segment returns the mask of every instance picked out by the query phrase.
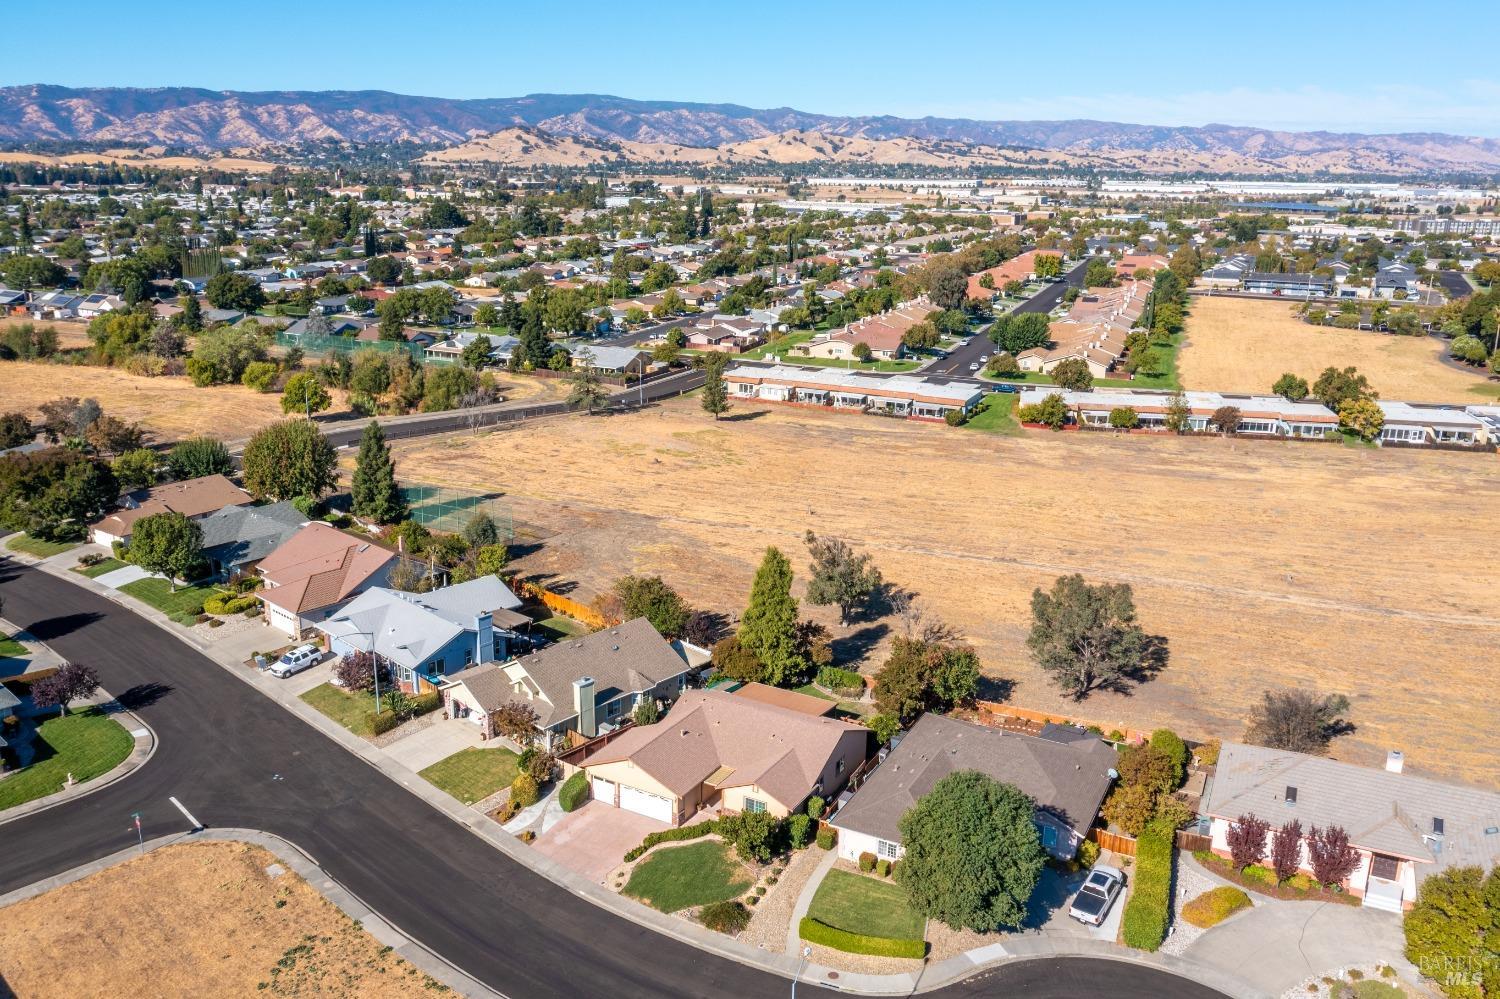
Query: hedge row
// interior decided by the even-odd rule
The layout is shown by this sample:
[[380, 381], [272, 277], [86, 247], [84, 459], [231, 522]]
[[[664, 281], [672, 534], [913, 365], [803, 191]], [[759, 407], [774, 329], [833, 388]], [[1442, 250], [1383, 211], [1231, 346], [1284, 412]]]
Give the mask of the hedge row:
[[383, 710], [377, 714], [372, 710], [367, 715], [372, 734], [377, 736], [390, 731], [409, 718], [419, 717], [442, 707], [443, 702], [440, 692], [433, 691], [410, 698], [411, 714], [398, 717], [393, 711]]
[[717, 820], [709, 820], [698, 824], [667, 829], [649, 834], [643, 839], [642, 843], [625, 854], [624, 861], [628, 863], [637, 859], [651, 848], [660, 843], [695, 839], [711, 834], [717, 830]]
[[1229, 886], [1220, 886], [1212, 889], [1187, 903], [1183, 908], [1181, 914], [1184, 920], [1194, 926], [1206, 929], [1218, 924], [1237, 911], [1251, 906], [1251, 901], [1243, 890]]
[[831, 926], [811, 917], [803, 917], [799, 925], [799, 937], [807, 942], [826, 946], [848, 953], [921, 960], [928, 951], [926, 940], [876, 937], [848, 932]]
[[1149, 826], [1138, 839], [1133, 889], [1123, 915], [1123, 941], [1127, 946], [1147, 951], [1156, 951], [1164, 940], [1170, 917], [1173, 850], [1172, 831]]
[[559, 805], [565, 813], [572, 812], [581, 806], [588, 799], [589, 787], [588, 778], [583, 771], [579, 770], [564, 782], [558, 792]]
[[258, 601], [254, 593], [241, 596], [236, 596], [230, 593], [223, 593], [212, 596], [205, 601], [203, 607], [205, 613], [216, 615], [229, 615], [241, 613], [248, 609], [257, 605]]

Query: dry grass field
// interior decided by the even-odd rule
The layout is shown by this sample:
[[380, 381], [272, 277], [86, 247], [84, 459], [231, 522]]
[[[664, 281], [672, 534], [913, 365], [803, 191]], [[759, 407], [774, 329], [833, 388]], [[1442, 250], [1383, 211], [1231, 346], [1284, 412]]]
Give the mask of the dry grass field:
[[[1338, 755], [1373, 763], [1388, 748], [1404, 748], [1414, 769], [1478, 779], [1500, 768], [1500, 740], [1490, 736], [1500, 697], [1481, 677], [1500, 649], [1500, 623], [1493, 613], [1497, 576], [1482, 535], [1460, 511], [1500, 488], [1500, 465], [1493, 456], [1216, 439], [1031, 433], [1015, 438], [872, 418], [784, 409], [738, 410], [716, 425], [689, 398], [638, 414], [604, 418], [565, 417], [517, 430], [396, 445], [398, 472], [409, 479], [502, 491], [522, 531], [519, 568], [586, 601], [624, 572], [658, 573], [699, 606], [734, 614], [743, 608], [755, 566], [767, 544], [782, 547], [805, 578], [804, 531], [836, 535], [872, 552], [887, 579], [908, 589], [970, 637], [993, 676], [1013, 681], [1015, 703], [1141, 729], [1171, 723], [1193, 737], [1241, 735], [1247, 710], [1267, 686], [1298, 685], [1351, 695], [1357, 732], [1337, 743]], [[1076, 706], [1058, 697], [1025, 654], [1030, 592], [1070, 572], [1133, 584], [1143, 626], [1170, 643], [1169, 668], [1130, 695], [1106, 692]], [[883, 659], [891, 622], [875, 621], [836, 630], [839, 655], [873, 668]]]
[[233, 842], [169, 846], [6, 909], [0, 923], [0, 975], [13, 994], [39, 999], [120, 996], [357, 996], [369, 999], [424, 993], [432, 980], [384, 948], [292, 872], [272, 878], [265, 871], [276, 859], [267, 851]]
[[94, 366], [4, 362], [0, 364], [0, 411], [22, 411], [34, 416], [42, 403], [63, 396], [97, 399], [107, 414], [139, 424], [163, 441], [204, 434], [226, 440], [241, 439], [282, 417], [279, 394], [262, 394], [241, 386], [196, 387], [184, 376], [150, 378], [131, 375], [120, 370]]
[[1410, 337], [1308, 325], [1293, 315], [1293, 304], [1226, 297], [1193, 297], [1186, 328], [1186, 341], [1179, 355], [1178, 368], [1184, 386], [1190, 389], [1268, 394], [1274, 381], [1285, 371], [1297, 374], [1312, 382], [1325, 367], [1353, 365], [1366, 375], [1381, 398], [1414, 402], [1475, 403], [1480, 395], [1500, 396], [1500, 383], [1476, 369], [1473, 373], [1447, 365], [1442, 361], [1446, 341], [1428, 337]]

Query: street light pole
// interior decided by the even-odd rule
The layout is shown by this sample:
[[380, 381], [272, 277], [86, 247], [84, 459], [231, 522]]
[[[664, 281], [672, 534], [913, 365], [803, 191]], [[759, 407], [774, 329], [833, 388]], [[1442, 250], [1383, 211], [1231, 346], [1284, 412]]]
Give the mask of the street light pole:
[[798, 980], [805, 969], [811, 954], [811, 950], [810, 946], [804, 946], [801, 953], [802, 959], [801, 963], [797, 972], [793, 979], [791, 989], [791, 999], [795, 999]]

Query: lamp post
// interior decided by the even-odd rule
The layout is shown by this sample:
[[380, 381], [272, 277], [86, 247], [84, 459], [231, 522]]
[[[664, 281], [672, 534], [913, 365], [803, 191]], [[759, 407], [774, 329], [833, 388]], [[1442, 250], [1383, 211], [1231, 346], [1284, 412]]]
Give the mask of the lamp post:
[[804, 946], [801, 952], [802, 960], [798, 970], [792, 981], [791, 992], [792, 999], [795, 999], [798, 980], [805, 969], [811, 954], [811, 950], [810, 946]]
[[[372, 677], [374, 685], [374, 695], [375, 703], [374, 714], [379, 715], [381, 708], [379, 685], [379, 661], [382, 657], [375, 651], [374, 633], [358, 630], [353, 630], [348, 634], [368, 637], [370, 644], [369, 653], [372, 658]], [[332, 619], [331, 624], [341, 624], [352, 623], [348, 617]]]

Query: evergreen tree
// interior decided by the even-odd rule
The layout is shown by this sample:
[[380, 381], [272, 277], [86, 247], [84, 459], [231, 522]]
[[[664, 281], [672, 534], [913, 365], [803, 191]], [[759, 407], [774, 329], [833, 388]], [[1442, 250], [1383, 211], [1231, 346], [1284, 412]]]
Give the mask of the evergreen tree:
[[724, 372], [727, 361], [727, 355], [715, 353], [707, 356], [705, 363], [706, 378], [701, 399], [702, 408], [713, 415], [716, 422], [721, 415], [729, 410], [730, 406], [727, 385], [724, 378]]
[[753, 582], [749, 604], [742, 618], [738, 636], [741, 644], [755, 655], [765, 667], [767, 681], [774, 685], [785, 685], [797, 682], [807, 666], [798, 639], [798, 603], [791, 593], [792, 569], [786, 556], [775, 547], [768, 547]]
[[352, 479], [352, 508], [355, 515], [382, 524], [399, 523], [407, 518], [407, 505], [397, 485], [389, 449], [379, 423], [373, 420], [367, 426], [363, 434]]

